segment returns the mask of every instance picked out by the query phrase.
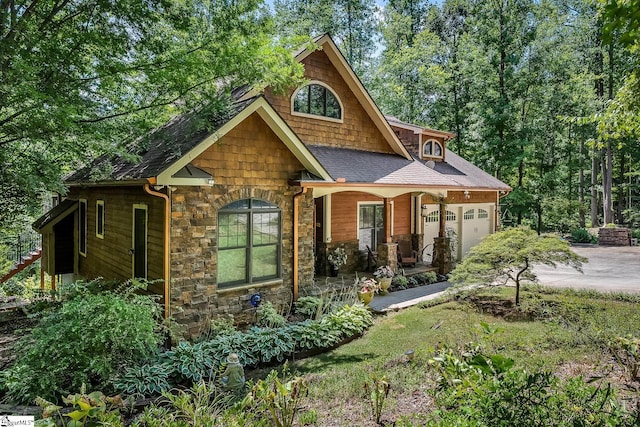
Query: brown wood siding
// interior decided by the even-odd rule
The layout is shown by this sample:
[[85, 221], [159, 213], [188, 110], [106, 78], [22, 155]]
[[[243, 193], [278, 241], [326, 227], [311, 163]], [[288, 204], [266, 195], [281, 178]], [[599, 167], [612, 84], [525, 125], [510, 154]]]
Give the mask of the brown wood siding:
[[[129, 253], [132, 243], [133, 204], [146, 204], [148, 213], [147, 226], [147, 277], [151, 280], [163, 278], [164, 210], [164, 200], [158, 197], [151, 196], [145, 193], [142, 187], [102, 187], [86, 188], [72, 188], [68, 198], [87, 199], [87, 256], [78, 256], [78, 273], [88, 279], [100, 276], [109, 279], [126, 280], [132, 277], [132, 258]], [[103, 200], [105, 216], [104, 227], [104, 240], [96, 236], [96, 200]]]
[[[465, 199], [464, 195], [464, 191], [449, 191], [446, 198], [446, 202], [449, 204], [455, 204], [478, 203], [496, 203], [497, 191], [470, 191], [470, 199]], [[430, 201], [427, 203], [431, 203]]]
[[288, 180], [298, 171], [305, 169], [302, 165], [260, 117], [256, 112], [251, 115], [193, 161], [194, 165], [212, 174], [217, 185], [255, 185], [263, 188], [286, 185]]
[[401, 141], [405, 146], [409, 152], [419, 154], [420, 150], [419, 135], [410, 130], [398, 127], [391, 125], [393, 130]]
[[343, 123], [338, 123], [325, 120], [291, 115], [291, 97], [297, 88], [291, 89], [284, 95], [275, 96], [269, 89], [265, 91], [266, 98], [304, 143], [346, 148], [350, 148], [387, 153], [392, 153], [393, 151], [374, 123], [324, 52], [316, 51], [305, 58], [302, 62], [305, 68], [305, 77], [310, 80], [317, 80], [329, 85], [342, 102], [343, 108]]
[[[358, 206], [358, 202], [378, 202], [383, 203], [383, 199], [379, 197], [365, 193], [359, 192], [343, 192], [333, 194], [331, 204], [332, 209], [331, 218], [331, 226], [332, 242], [343, 241], [350, 241], [358, 239], [358, 226], [357, 222]], [[411, 218], [411, 195], [408, 193], [392, 199], [394, 206], [394, 235], [410, 234]]]

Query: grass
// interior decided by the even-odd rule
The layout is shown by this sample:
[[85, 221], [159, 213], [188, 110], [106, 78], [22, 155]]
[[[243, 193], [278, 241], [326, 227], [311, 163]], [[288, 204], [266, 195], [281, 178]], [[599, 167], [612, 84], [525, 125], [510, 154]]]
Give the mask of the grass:
[[[593, 375], [610, 372], [614, 363], [607, 350], [608, 342], [617, 336], [638, 335], [640, 316], [636, 297], [588, 292], [558, 291], [536, 288], [523, 291], [521, 308], [510, 306], [513, 290], [502, 288], [493, 293], [470, 296], [461, 300], [427, 308], [415, 307], [377, 318], [374, 326], [361, 338], [328, 353], [296, 362], [292, 367], [310, 379], [310, 399], [318, 404], [323, 401], [329, 407], [317, 408], [319, 413], [326, 411], [335, 413], [336, 420], [345, 417], [343, 406], [356, 401], [362, 402], [362, 386], [373, 373], [384, 374], [393, 387], [394, 405], [400, 405], [410, 397], [419, 394], [425, 399], [436, 375], [430, 369], [428, 362], [435, 349], [444, 346], [456, 348], [479, 345], [489, 354], [500, 354], [514, 359], [517, 367]], [[415, 349], [415, 359], [409, 363], [404, 352]]]

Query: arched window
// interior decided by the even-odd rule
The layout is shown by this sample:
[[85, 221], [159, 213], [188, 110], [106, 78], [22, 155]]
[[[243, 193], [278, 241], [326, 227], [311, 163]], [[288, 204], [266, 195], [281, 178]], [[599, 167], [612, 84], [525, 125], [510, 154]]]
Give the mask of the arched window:
[[281, 210], [276, 206], [268, 202], [257, 199], [242, 199], [227, 205], [220, 209], [218, 215], [218, 263], [217, 274], [219, 287], [228, 287], [240, 284], [248, 284], [281, 277], [281, 248], [282, 244], [281, 221]]
[[432, 223], [439, 222], [440, 216], [440, 211], [432, 211], [434, 212], [430, 212], [425, 218], [425, 221], [428, 223]]
[[486, 210], [482, 209], [478, 209], [478, 219], [484, 219], [488, 218], [488, 212]]
[[316, 116], [339, 120], [342, 120], [342, 109], [341, 104], [338, 98], [332, 90], [324, 85], [317, 83], [312, 83], [300, 88], [293, 98], [293, 112], [299, 114]]
[[474, 209], [471, 209], [464, 212], [463, 217], [466, 220], [473, 220], [474, 218]]
[[446, 221], [456, 221], [456, 217], [457, 217], [456, 213], [452, 211], [446, 210], [446, 218], [445, 216]]
[[433, 140], [429, 140], [424, 143], [423, 148], [423, 157], [432, 157], [443, 158], [443, 150], [442, 146], [439, 141]]

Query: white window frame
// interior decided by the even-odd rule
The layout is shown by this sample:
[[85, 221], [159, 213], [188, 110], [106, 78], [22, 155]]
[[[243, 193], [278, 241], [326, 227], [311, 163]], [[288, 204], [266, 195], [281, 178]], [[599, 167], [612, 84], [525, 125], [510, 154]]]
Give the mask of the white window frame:
[[[384, 202], [376, 201], [358, 201], [357, 204], [356, 232], [357, 241], [360, 241], [360, 229], [359, 225], [360, 221], [360, 207], [368, 205], [375, 205], [384, 206]], [[391, 216], [390, 214], [391, 228], [391, 235], [394, 236], [394, 202], [390, 200]], [[376, 250], [376, 248], [371, 248], [372, 252]]]
[[[311, 80], [305, 84], [300, 86], [294, 90], [291, 96], [290, 101], [290, 110], [292, 115], [302, 117], [323, 120], [332, 122], [337, 123], [343, 123], [344, 115], [345, 111], [344, 106], [340, 98], [332, 88], [327, 84], [323, 82], [316, 80]], [[311, 85], [316, 85], [323, 86], [327, 91], [331, 92], [338, 102], [340, 106], [340, 118], [335, 118], [319, 115], [294, 111], [294, 105], [295, 99], [300, 90]]]

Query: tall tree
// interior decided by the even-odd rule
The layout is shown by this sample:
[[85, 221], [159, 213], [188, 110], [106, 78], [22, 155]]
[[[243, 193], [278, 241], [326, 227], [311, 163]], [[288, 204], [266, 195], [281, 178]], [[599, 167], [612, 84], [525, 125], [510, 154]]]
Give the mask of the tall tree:
[[43, 188], [62, 190], [61, 177], [64, 172], [96, 155], [124, 149], [128, 141], [164, 121], [171, 115], [187, 109], [205, 111], [212, 105], [222, 108], [232, 87], [244, 84], [281, 86], [289, 83], [302, 72], [285, 46], [274, 45], [270, 32], [272, 27], [255, 0], [189, 0], [185, 1], [167, 0], [100, 2], [85, 0], [15, 0], [0, 2], [0, 160], [4, 166], [0, 172], [0, 223], [10, 221], [16, 212], [38, 204], [38, 194]]

